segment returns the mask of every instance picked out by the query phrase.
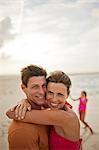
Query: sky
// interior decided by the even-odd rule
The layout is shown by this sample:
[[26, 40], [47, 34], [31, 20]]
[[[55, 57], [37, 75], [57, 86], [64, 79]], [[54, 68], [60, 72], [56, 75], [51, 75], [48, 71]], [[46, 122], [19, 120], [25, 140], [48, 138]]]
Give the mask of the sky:
[[0, 0], [0, 75], [16, 74], [20, 74], [20, 70], [24, 67], [30, 64], [35, 64], [43, 67], [49, 72], [55, 70], [60, 70], [64, 71], [68, 73], [82, 73], [99, 72], [99, 0]]

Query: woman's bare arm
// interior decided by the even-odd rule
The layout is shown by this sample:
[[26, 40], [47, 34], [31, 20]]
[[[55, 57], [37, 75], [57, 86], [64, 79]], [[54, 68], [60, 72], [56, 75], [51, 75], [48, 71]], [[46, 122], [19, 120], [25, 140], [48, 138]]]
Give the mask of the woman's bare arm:
[[[29, 123], [33, 123], [47, 125], [53, 125], [64, 126], [64, 123], [65, 125], [67, 121], [67, 123], [71, 121], [69, 120], [72, 119], [72, 115], [71, 115], [72, 113], [67, 112], [69, 111], [59, 110], [32, 110], [30, 111], [31, 112], [27, 111], [24, 119], [20, 120], [20, 121]], [[10, 110], [5, 114], [11, 119], [19, 120], [17, 119], [19, 118], [16, 118], [14, 110], [12, 113]]]

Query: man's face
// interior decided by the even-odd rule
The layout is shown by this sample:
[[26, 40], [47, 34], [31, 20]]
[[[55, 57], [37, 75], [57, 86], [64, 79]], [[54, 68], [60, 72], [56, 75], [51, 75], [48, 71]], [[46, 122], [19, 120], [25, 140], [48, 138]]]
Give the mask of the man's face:
[[46, 96], [48, 104], [51, 109], [62, 109], [64, 107], [66, 100], [66, 99], [68, 96], [67, 92], [67, 88], [63, 83], [59, 83], [49, 82], [47, 86], [47, 89]]
[[28, 83], [27, 82], [27, 87], [24, 85], [22, 85], [22, 88], [26, 95], [28, 100], [35, 103], [35, 104], [39, 105], [43, 105], [45, 101], [46, 86], [46, 80], [44, 76], [32, 76], [34, 77], [30, 77]]

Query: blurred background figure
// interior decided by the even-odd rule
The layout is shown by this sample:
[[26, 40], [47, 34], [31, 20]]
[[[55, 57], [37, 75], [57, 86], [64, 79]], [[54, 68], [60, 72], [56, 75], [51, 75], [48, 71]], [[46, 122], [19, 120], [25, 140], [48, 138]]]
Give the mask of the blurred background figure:
[[87, 96], [87, 92], [85, 91], [81, 91], [80, 97], [76, 99], [75, 99], [70, 96], [71, 99], [75, 101], [78, 100], [79, 100], [79, 104], [78, 109], [80, 121], [86, 126], [83, 128], [88, 128], [93, 135], [93, 130], [92, 129], [85, 120], [86, 110], [87, 106], [86, 108], [87, 104], [87, 100], [88, 102]]

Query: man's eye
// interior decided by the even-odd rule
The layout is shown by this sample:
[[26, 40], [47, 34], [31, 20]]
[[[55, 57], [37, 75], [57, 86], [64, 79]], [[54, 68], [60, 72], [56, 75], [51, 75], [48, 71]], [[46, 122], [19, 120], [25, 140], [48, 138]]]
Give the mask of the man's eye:
[[43, 88], [46, 88], [46, 84], [45, 85], [44, 83]]
[[31, 87], [34, 89], [37, 89], [39, 87], [36, 85]]
[[58, 96], [63, 97], [65, 96], [61, 93], [58, 93]]

